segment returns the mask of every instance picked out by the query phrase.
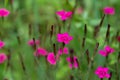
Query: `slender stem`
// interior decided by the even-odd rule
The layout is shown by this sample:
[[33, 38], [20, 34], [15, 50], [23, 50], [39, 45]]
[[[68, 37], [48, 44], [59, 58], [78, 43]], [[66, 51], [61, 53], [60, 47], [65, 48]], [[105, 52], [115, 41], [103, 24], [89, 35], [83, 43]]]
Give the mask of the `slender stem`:
[[99, 79], [102, 80], [103, 80], [103, 78]]

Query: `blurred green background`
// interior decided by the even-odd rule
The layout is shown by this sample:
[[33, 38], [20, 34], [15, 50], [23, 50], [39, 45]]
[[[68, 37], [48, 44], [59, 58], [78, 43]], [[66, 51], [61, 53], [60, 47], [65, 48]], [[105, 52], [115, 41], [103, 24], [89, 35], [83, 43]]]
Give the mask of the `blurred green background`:
[[[99, 80], [99, 78], [94, 74], [94, 70], [98, 67], [96, 66], [104, 65], [106, 59], [98, 54], [95, 57], [94, 66], [92, 70], [90, 72], [89, 77], [87, 73], [88, 73], [88, 67], [86, 59], [84, 55], [81, 59], [81, 54], [85, 54], [85, 49], [89, 49], [91, 56], [94, 52], [94, 50], [96, 42], [100, 43], [99, 49], [103, 48], [105, 44], [104, 43], [105, 36], [107, 29], [107, 25], [109, 24], [111, 25], [110, 36], [110, 41], [112, 41], [108, 44], [112, 46], [111, 47], [115, 48], [116, 52], [115, 53], [110, 55], [109, 57], [108, 68], [113, 72], [113, 76], [111, 80], [117, 80], [116, 77], [116, 66], [118, 53], [119, 49], [118, 47], [119, 45], [115, 39], [114, 40], [112, 39], [116, 34], [117, 31], [120, 31], [119, 23], [120, 17], [120, 0], [77, 0], [77, 5], [76, 8], [75, 5], [76, 5], [76, 1], [74, 0], [0, 0], [0, 8], [5, 8], [9, 10], [10, 10], [10, 14], [8, 17], [4, 18], [3, 22], [1, 17], [0, 20], [0, 39], [4, 41], [6, 45], [5, 45], [4, 49], [1, 49], [0, 52], [3, 52], [7, 54], [11, 54], [10, 65], [8, 69], [7, 64], [8, 60], [5, 64], [0, 65], [0, 80], [4, 79], [5, 80], [70, 80], [70, 75], [74, 76], [75, 80], [88, 80], [87, 77], [90, 80]], [[55, 31], [54, 30], [54, 35], [56, 35], [58, 30], [58, 26], [64, 27], [61, 32], [66, 32], [68, 31], [66, 27], [70, 24], [71, 28], [69, 32], [74, 38], [74, 39], [69, 45], [65, 45], [69, 48], [70, 48], [74, 49], [75, 53], [74, 55], [78, 56], [78, 58], [80, 65], [80, 69], [75, 69], [73, 70], [69, 69], [68, 64], [65, 59], [66, 57], [67, 56], [63, 56], [63, 57], [57, 66], [53, 66], [51, 65], [47, 62], [46, 61], [45, 57], [41, 57], [38, 61], [39, 65], [36, 65], [33, 54], [34, 50], [29, 46], [27, 45], [27, 41], [33, 38], [41, 40], [40, 41], [40, 46], [45, 48], [50, 52], [54, 51], [51, 44], [56, 43], [58, 49], [59, 45], [56, 40], [56, 36], [53, 37], [51, 43], [49, 36], [50, 38], [50, 31], [51, 25], [54, 25]], [[115, 15], [109, 16], [111, 15], [106, 16], [101, 29], [97, 38], [98, 39], [94, 39], [93, 34], [94, 28], [99, 24], [101, 19], [103, 15], [103, 8], [107, 6], [110, 6], [115, 8]], [[59, 20], [58, 16], [55, 15], [56, 11], [63, 10], [71, 11], [75, 8], [75, 14], [74, 15], [72, 19], [67, 21], [66, 21], [64, 25], [63, 22]], [[82, 39], [84, 36], [84, 25], [87, 24], [88, 31], [87, 33], [86, 44], [85, 48], [82, 48]], [[20, 57], [20, 53], [22, 55], [22, 59], [24, 63], [26, 69], [25, 72], [22, 68]], [[32, 33], [33, 34], [29, 35], [29, 27], [32, 26]], [[20, 40], [21, 44], [18, 44], [18, 38], [20, 38]], [[118, 68], [119, 75], [120, 77], [120, 69]]]

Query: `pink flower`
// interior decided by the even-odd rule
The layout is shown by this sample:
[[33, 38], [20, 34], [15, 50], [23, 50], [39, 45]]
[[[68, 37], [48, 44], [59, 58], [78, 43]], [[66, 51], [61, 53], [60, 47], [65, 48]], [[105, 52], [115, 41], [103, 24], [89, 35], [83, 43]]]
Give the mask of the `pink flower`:
[[120, 36], [117, 37], [118, 42], [120, 42]]
[[6, 54], [2, 53], [0, 53], [0, 64], [4, 63], [4, 62], [7, 58]]
[[4, 48], [5, 43], [2, 41], [0, 41], [0, 50], [3, 46]]
[[104, 13], [104, 14], [113, 15], [115, 14], [115, 11], [113, 7], [106, 7], [103, 9]]
[[108, 70], [110, 70], [108, 68], [99, 66], [95, 71], [95, 74], [98, 75], [99, 78], [110, 78], [110, 74], [108, 74]]
[[52, 52], [48, 54], [47, 59], [47, 60], [50, 64], [55, 65], [56, 63], [56, 58], [53, 52]]
[[79, 62], [78, 64], [77, 57], [75, 55], [73, 58], [73, 61], [71, 60], [72, 58], [71, 57], [67, 57], [66, 59], [69, 64], [69, 67], [72, 68], [78, 68], [79, 66]]
[[108, 55], [113, 53], [114, 51], [114, 49], [109, 46], [104, 46], [106, 47], [102, 50], [99, 50], [99, 54], [101, 54], [103, 56], [108, 56]]
[[38, 45], [40, 44], [40, 41], [39, 40], [35, 40], [35, 42], [34, 42], [33, 38], [32, 40], [29, 40], [28, 43], [29, 46], [34, 46], [35, 44]]
[[69, 48], [65, 47], [64, 46], [63, 51], [61, 47], [58, 51], [59, 56], [60, 55], [65, 54], [68, 54], [68, 49]]
[[65, 33], [59, 34], [57, 34], [57, 38], [58, 42], [65, 43], [65, 44], [69, 44], [70, 41], [74, 39], [72, 38], [74, 37], [70, 36], [69, 35], [66, 31]]
[[11, 13], [9, 11], [4, 8], [1, 8], [0, 11], [0, 17], [6, 17]]
[[67, 11], [69, 12], [62, 10], [61, 11], [57, 11], [56, 13], [60, 18], [62, 20], [66, 20], [71, 17], [72, 13], [71, 11]]
[[39, 48], [41, 47], [37, 48], [37, 49], [34, 53], [35, 56], [46, 56], [47, 55], [47, 51], [43, 48]]

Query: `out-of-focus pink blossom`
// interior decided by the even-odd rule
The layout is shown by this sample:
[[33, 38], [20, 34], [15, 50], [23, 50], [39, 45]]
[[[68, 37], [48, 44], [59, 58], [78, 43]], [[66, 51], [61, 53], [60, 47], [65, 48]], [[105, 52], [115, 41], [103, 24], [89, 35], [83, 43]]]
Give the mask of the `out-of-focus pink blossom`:
[[106, 7], [103, 9], [104, 13], [105, 14], [110, 15], [114, 15], [115, 13], [115, 11], [113, 7]]
[[65, 20], [66, 20], [71, 17], [72, 13], [71, 11], [67, 11], [69, 12], [62, 10], [61, 11], [57, 11], [56, 13], [60, 18], [60, 19], [64, 21]]
[[83, 8], [79, 7], [78, 9], [77, 7], [76, 13], [78, 14], [82, 14], [83, 12]]
[[108, 72], [109, 69], [108, 68], [99, 66], [95, 71], [95, 74], [98, 75], [99, 78], [110, 78], [110, 74]]
[[39, 45], [40, 43], [40, 41], [39, 40], [35, 40], [35, 42], [32, 38], [32, 40], [29, 40], [28, 43], [29, 46]]
[[35, 56], [46, 56], [48, 52], [43, 48], [40, 47], [38, 48], [37, 49], [34, 53]]
[[2, 53], [0, 53], [0, 64], [4, 63], [7, 58], [6, 54]]
[[53, 52], [52, 52], [50, 53], [49, 53], [47, 57], [47, 61], [52, 65], [55, 65], [56, 63], [56, 58]]
[[58, 51], [59, 56], [60, 55], [64, 54], [68, 54], [68, 48], [66, 47], [62, 48], [64, 49], [60, 48]]
[[71, 57], [67, 57], [66, 59], [69, 64], [69, 67], [72, 68], [78, 68], [79, 67], [79, 63], [77, 62], [77, 58], [78, 57], [74, 56], [72, 61]]
[[71, 36], [66, 32], [65, 33], [61, 33], [57, 34], [57, 41], [62, 43], [69, 44], [70, 41], [73, 40], [73, 37]]
[[7, 9], [3, 8], [0, 8], [0, 17], [7, 17], [10, 13]]
[[108, 56], [108, 55], [113, 53], [114, 51], [114, 49], [107, 45], [108, 46], [104, 46], [106, 47], [102, 50], [99, 50], [99, 54], [101, 54], [103, 56]]
[[2, 41], [0, 41], [0, 50], [3, 46], [4, 48], [5, 43]]
[[117, 37], [118, 42], [120, 42], [120, 36]]

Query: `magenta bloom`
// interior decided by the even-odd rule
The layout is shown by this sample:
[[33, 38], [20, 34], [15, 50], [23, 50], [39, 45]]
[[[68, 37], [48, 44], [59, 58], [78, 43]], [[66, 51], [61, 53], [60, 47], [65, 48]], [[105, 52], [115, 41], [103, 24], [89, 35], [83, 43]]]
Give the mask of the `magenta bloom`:
[[73, 61], [71, 57], [67, 57], [66, 59], [69, 64], [69, 67], [72, 68], [78, 68], [79, 66], [79, 62], [78, 64], [77, 57], [75, 55], [73, 58]]
[[1, 8], [0, 11], [0, 17], [6, 17], [11, 13], [9, 11], [4, 8]]
[[35, 56], [46, 56], [47, 55], [47, 51], [43, 48], [39, 48], [41, 47], [37, 48], [37, 49], [34, 53]]
[[5, 43], [2, 41], [0, 41], [0, 50], [3, 46], [4, 48]]
[[115, 14], [115, 11], [113, 7], [106, 7], [103, 9], [104, 13], [104, 14], [113, 15]]
[[60, 48], [58, 51], [59, 56], [60, 55], [64, 54], [68, 54], [68, 48], [66, 47], [62, 48], [64, 49]]
[[62, 43], [69, 44], [70, 41], [73, 40], [73, 37], [71, 36], [66, 32], [65, 33], [59, 34], [57, 34], [57, 41]]
[[108, 56], [108, 55], [113, 53], [114, 51], [114, 49], [109, 46], [104, 46], [106, 47], [102, 50], [99, 50], [99, 54], [101, 54], [103, 56]]
[[118, 42], [120, 42], [120, 36], [117, 37]]
[[99, 78], [110, 78], [110, 74], [108, 72], [109, 69], [108, 68], [99, 66], [95, 71], [95, 74], [98, 75]]
[[39, 40], [35, 40], [35, 42], [34, 42], [33, 38], [32, 40], [29, 40], [28, 43], [29, 46], [39, 45], [40, 43], [40, 41]]
[[55, 13], [60, 17], [60, 19], [64, 21], [65, 20], [66, 20], [71, 17], [72, 13], [71, 11], [67, 11], [69, 12], [62, 10]]
[[2, 53], [0, 53], [0, 64], [4, 63], [4, 62], [7, 58], [6, 54]]
[[53, 52], [52, 52], [48, 54], [47, 59], [47, 60], [50, 64], [55, 65], [56, 63], [56, 58]]

